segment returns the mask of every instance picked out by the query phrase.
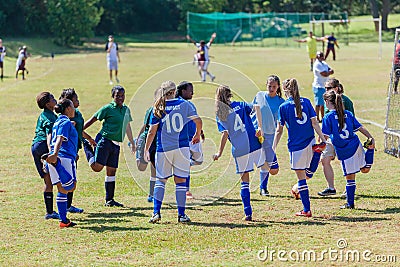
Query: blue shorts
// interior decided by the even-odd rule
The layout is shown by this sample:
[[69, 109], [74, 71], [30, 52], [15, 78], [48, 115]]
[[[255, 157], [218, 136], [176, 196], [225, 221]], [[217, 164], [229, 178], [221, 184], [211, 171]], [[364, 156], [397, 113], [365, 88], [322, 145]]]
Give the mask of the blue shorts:
[[266, 161], [271, 169], [278, 169], [279, 167], [277, 160], [276, 154], [272, 148], [274, 138], [274, 134], [264, 134], [264, 142], [262, 143], [262, 147], [264, 151]]
[[315, 87], [313, 87], [314, 98], [314, 102], [316, 106], [324, 106], [323, 94], [326, 92], [325, 88]]
[[119, 156], [120, 150], [120, 146], [114, 143], [110, 140], [98, 134], [96, 138], [97, 145], [95, 151], [95, 162], [96, 162], [104, 166], [106, 166], [114, 168], [118, 168]]
[[46, 175], [45, 174], [43, 171], [43, 165], [41, 161], [41, 156], [44, 154], [49, 152], [47, 144], [47, 141], [42, 141], [40, 142], [34, 143], [31, 148], [32, 156], [33, 154], [34, 161], [37, 171], [41, 178], [42, 178]]

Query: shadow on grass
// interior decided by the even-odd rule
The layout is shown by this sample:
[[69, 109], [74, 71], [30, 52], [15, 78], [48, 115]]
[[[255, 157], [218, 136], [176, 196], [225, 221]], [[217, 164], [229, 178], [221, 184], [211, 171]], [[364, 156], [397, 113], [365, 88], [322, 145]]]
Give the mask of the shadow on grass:
[[255, 221], [251, 222], [243, 222], [242, 224], [234, 223], [216, 223], [196, 222], [192, 222], [188, 224], [190, 225], [203, 227], [222, 228], [227, 228], [231, 229], [238, 228], [250, 228], [267, 227], [271, 226], [269, 225], [264, 222], [259, 222]]
[[96, 226], [82, 227], [78, 226], [77, 228], [94, 231], [94, 232], [99, 233], [110, 231], [110, 232], [121, 231], [135, 231], [150, 230], [150, 228], [144, 227], [125, 227], [113, 226], [109, 226], [99, 225], [101, 226]]
[[328, 220], [334, 221], [351, 222], [365, 222], [382, 221], [387, 221], [392, 219], [384, 218], [364, 217], [355, 217], [337, 216], [334, 216]]
[[400, 199], [400, 196], [396, 196], [384, 195], [360, 195], [358, 194], [356, 195], [362, 198], [368, 198], [383, 199]]
[[381, 214], [393, 214], [400, 213], [400, 208], [387, 208], [383, 210], [379, 210], [363, 209], [359, 209], [361, 210], [374, 213]]
[[147, 215], [143, 213], [138, 212], [138, 210], [151, 210], [154, 208], [150, 207], [141, 207], [139, 208], [122, 208], [117, 211], [111, 212], [110, 212], [88, 213], [87, 217], [90, 218], [113, 218], [132, 217], [130, 216], [139, 217], [147, 217]]

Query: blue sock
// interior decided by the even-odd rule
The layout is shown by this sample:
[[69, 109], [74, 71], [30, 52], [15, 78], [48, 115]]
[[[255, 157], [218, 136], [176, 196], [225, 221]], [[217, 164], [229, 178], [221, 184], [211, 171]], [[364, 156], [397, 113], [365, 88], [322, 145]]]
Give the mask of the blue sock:
[[189, 191], [190, 185], [190, 177], [189, 175], [186, 179], [186, 184], [185, 182], [187, 189], [187, 191]]
[[365, 167], [367, 168], [371, 168], [373, 163], [374, 155], [374, 149], [367, 149], [365, 155], [365, 159], [366, 163]]
[[186, 192], [187, 190], [186, 183], [188, 182], [184, 182], [182, 183], [177, 183], [176, 186], [176, 190], [175, 190], [177, 206], [178, 211], [178, 215], [182, 216], [185, 215], [186, 196]]
[[311, 161], [310, 164], [309, 168], [306, 168], [306, 175], [308, 178], [312, 178], [314, 174], [318, 167], [321, 155], [321, 153], [315, 152], [313, 152], [313, 156]]
[[353, 206], [354, 206], [354, 200], [356, 187], [356, 183], [355, 180], [347, 180], [346, 187], [347, 201], [348, 205]]
[[159, 180], [156, 180], [155, 186], [154, 188], [154, 192], [153, 207], [154, 205], [153, 212], [156, 213], [160, 213], [161, 207], [163, 200], [165, 192], [165, 184]]
[[58, 192], [56, 199], [56, 202], [60, 218], [61, 221], [66, 222], [67, 220], [67, 194], [65, 194]]
[[302, 180], [299, 180], [298, 183], [298, 188], [303, 206], [304, 213], [310, 211], [310, 205], [309, 192], [306, 179]]
[[244, 207], [244, 211], [246, 216], [251, 215], [252, 215], [252, 208], [250, 202], [250, 196], [249, 183], [247, 182], [242, 182], [241, 185], [241, 196]]
[[269, 172], [267, 171], [260, 170], [260, 189], [267, 189], [268, 186]]
[[269, 165], [270, 169], [279, 169], [279, 166], [278, 161], [276, 156], [275, 154], [273, 162], [270, 162]]

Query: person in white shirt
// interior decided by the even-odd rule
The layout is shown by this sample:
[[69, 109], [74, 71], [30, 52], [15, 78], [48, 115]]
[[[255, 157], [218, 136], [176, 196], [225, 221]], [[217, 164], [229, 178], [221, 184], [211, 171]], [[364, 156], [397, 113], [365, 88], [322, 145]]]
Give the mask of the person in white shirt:
[[324, 115], [324, 104], [323, 95], [325, 92], [325, 84], [329, 77], [329, 75], [333, 75], [334, 71], [324, 60], [324, 53], [319, 50], [316, 54], [316, 60], [313, 65], [313, 69], [314, 79], [312, 86], [314, 97], [315, 109], [317, 116], [318, 121], [321, 122]]
[[1, 77], [1, 81], [3, 81], [3, 68], [4, 68], [3, 64], [4, 58], [6, 54], [6, 49], [2, 44], [2, 39], [0, 39], [0, 62], [1, 74], [0, 79]]
[[109, 72], [110, 81], [109, 82], [111, 86], [113, 83], [112, 76], [112, 72], [114, 69], [115, 73], [115, 79], [117, 84], [119, 84], [118, 73], [118, 64], [120, 60], [118, 49], [118, 44], [114, 41], [114, 37], [111, 35], [108, 36], [108, 41], [106, 44], [105, 49], [107, 53], [107, 65]]

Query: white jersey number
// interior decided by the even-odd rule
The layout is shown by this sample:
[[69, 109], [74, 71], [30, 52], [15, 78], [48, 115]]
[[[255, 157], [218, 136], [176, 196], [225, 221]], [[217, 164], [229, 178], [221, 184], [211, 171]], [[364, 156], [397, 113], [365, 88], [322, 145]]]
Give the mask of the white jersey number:
[[171, 115], [171, 119], [169, 115], [168, 115], [164, 117], [163, 122], [165, 123], [167, 130], [168, 133], [171, 133], [173, 129], [174, 132], [180, 132], [183, 128], [184, 127], [183, 118], [181, 114], [179, 113], [175, 113]]
[[[343, 129], [342, 129], [340, 134], [339, 135], [342, 139], [346, 139], [348, 138], [350, 134], [348, 130], [346, 129], [347, 127], [346, 123], [344, 123]], [[339, 124], [338, 127], [340, 127]]]
[[[307, 118], [308, 118], [305, 112], [302, 111], [302, 120], [298, 119], [296, 119], [296, 122], [301, 125], [306, 123], [307, 122]], [[295, 107], [294, 109], [294, 113], [297, 114], [296, 109]]]
[[235, 131], [240, 130], [243, 132], [245, 132], [245, 127], [239, 115], [237, 114], [236, 113], [234, 125], [234, 129]]

